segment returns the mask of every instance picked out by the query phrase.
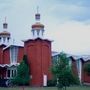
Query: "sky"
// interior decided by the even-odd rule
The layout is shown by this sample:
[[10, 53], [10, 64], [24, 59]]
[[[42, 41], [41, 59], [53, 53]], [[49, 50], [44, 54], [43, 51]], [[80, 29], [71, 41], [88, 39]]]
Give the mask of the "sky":
[[52, 49], [53, 51], [57, 51], [59, 52], [64, 51], [65, 53], [81, 55], [81, 54], [88, 55], [90, 54], [90, 0], [0, 0], [0, 32], [4, 31], [3, 30], [2, 25], [5, 20], [5, 16], [6, 18], [7, 16], [8, 30], [11, 34], [12, 40], [12, 42], [14, 38], [14, 43], [23, 44], [22, 40], [27, 40], [25, 39], [31, 38], [31, 27], [35, 22], [35, 14], [37, 11], [37, 6], [39, 6], [39, 12], [41, 15], [41, 23], [45, 25], [45, 37], [51, 40], [53, 40], [52, 45]]

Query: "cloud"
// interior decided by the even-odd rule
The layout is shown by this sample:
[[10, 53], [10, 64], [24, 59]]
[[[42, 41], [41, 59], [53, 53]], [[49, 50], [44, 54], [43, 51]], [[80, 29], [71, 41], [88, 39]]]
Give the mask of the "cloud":
[[85, 7], [73, 5], [69, 5], [61, 4], [62, 5], [59, 4], [53, 7], [51, 8], [53, 9], [51, 9], [54, 15], [58, 18], [60, 18], [64, 20], [72, 20], [83, 21], [90, 20], [90, 11], [89, 13], [90, 7]]
[[12, 0], [0, 0], [0, 4], [10, 3]]
[[[53, 15], [55, 16], [53, 17], [59, 18], [63, 21], [70, 20], [83, 21], [83, 22], [89, 20], [90, 20], [90, 11], [89, 13], [90, 7], [89, 8], [90, 1], [88, 0], [89, 1], [85, 0], [62, 0], [58, 1], [58, 3], [56, 3], [49, 9], [51, 10]], [[88, 5], [88, 6], [86, 6], [87, 4]]]
[[8, 14], [9, 12], [10, 14], [11, 9], [12, 11], [13, 5], [13, 0], [0, 0], [0, 16], [7, 16]]
[[71, 5], [70, 4], [81, 6], [90, 7], [90, 0], [57, 0], [58, 3], [67, 4]]
[[80, 22], [74, 21], [69, 21], [61, 24], [59, 23], [55, 24], [51, 24], [51, 26], [49, 23], [49, 27], [45, 30], [47, 30], [46, 33], [47, 31], [46, 35], [49, 35], [45, 37], [52, 37], [50, 38], [54, 40], [54, 42], [52, 42], [53, 47], [52, 45], [53, 50], [56, 50], [60, 52], [61, 51], [65, 51], [66, 53], [77, 54], [89, 54], [90, 52], [90, 34], [89, 36], [90, 32], [90, 24], [87, 25]]

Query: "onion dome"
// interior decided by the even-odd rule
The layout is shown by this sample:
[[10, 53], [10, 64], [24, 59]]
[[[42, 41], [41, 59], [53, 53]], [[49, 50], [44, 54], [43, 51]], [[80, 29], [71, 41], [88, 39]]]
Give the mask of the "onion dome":
[[0, 36], [3, 35], [1, 36], [5, 35], [10, 36], [10, 33], [6, 31], [4, 31], [0, 33]]
[[36, 22], [36, 23], [32, 25], [32, 29], [38, 30], [43, 29], [44, 29], [44, 25], [39, 22]]

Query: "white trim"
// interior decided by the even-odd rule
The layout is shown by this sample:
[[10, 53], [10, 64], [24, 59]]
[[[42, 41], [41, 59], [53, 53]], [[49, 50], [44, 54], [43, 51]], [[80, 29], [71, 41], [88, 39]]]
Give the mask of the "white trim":
[[72, 61], [69, 57], [69, 65], [71, 68], [72, 62]]
[[17, 66], [21, 63], [18, 63], [14, 64], [0, 64], [0, 67], [8, 67]]

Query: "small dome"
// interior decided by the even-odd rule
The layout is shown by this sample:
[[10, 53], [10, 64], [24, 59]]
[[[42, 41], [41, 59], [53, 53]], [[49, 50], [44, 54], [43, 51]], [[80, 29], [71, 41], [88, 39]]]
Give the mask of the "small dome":
[[10, 37], [10, 33], [6, 31], [4, 31], [0, 33], [0, 35], [9, 35]]
[[34, 24], [33, 23], [32, 28], [39, 28], [37, 29], [41, 28], [44, 28], [44, 25], [38, 22]]

